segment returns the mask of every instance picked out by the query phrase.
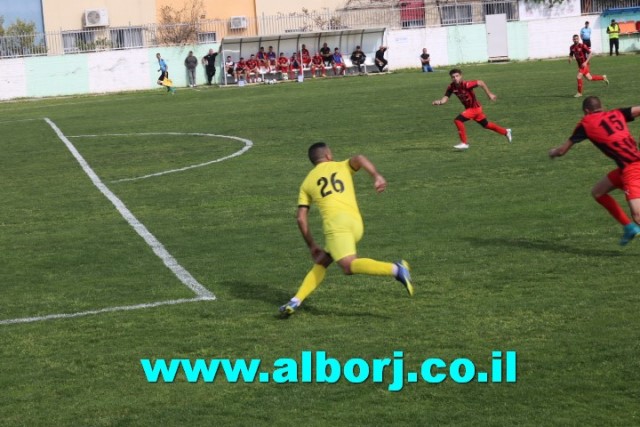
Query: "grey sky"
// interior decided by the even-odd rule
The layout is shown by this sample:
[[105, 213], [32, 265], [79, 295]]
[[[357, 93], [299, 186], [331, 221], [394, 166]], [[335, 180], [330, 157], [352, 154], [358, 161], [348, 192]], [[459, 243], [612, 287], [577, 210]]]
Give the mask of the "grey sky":
[[3, 26], [5, 30], [14, 22], [18, 19], [25, 21], [32, 21], [36, 23], [36, 32], [43, 32], [43, 22], [41, 0], [0, 0], [0, 16], [4, 16], [4, 22]]

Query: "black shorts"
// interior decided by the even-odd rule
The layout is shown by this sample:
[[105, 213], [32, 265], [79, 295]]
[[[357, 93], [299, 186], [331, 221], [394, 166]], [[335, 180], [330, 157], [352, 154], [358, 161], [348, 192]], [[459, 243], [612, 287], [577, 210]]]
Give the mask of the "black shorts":
[[162, 81], [166, 78], [168, 78], [168, 72], [164, 71], [162, 71], [160, 77], [159, 75], [158, 81]]

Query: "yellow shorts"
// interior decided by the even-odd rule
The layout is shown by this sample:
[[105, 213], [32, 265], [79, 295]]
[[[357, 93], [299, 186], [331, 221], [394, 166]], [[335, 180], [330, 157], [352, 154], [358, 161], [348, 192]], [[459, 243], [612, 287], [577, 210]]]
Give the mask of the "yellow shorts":
[[334, 260], [338, 260], [357, 253], [356, 245], [363, 236], [363, 223], [361, 219], [347, 214], [337, 216], [333, 218], [325, 224], [325, 251], [329, 253]]

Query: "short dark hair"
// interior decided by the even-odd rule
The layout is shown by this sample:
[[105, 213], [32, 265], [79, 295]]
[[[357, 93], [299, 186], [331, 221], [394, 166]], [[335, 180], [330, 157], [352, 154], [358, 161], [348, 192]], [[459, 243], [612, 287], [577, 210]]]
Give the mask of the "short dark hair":
[[324, 155], [325, 151], [328, 146], [325, 142], [320, 141], [311, 145], [308, 150], [308, 155], [309, 159], [315, 166], [318, 162]]
[[462, 74], [462, 71], [460, 69], [456, 68], [455, 68], [451, 70], [450, 69], [449, 75], [452, 76], [457, 73], [460, 74]]
[[597, 111], [602, 109], [602, 105], [600, 99], [596, 96], [589, 96], [584, 99], [584, 100], [582, 105], [583, 109], [591, 112]]

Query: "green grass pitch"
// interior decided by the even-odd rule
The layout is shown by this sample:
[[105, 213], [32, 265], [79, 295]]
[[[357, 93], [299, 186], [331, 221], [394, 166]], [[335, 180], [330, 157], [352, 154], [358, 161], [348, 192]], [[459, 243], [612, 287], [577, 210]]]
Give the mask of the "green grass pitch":
[[[620, 249], [621, 228], [590, 196], [590, 187], [615, 165], [586, 141], [562, 159], [548, 160], [547, 150], [565, 141], [581, 117], [581, 99], [574, 99], [576, 66], [563, 60], [462, 67], [466, 79], [483, 79], [499, 99], [492, 104], [480, 89], [475, 90], [489, 119], [513, 130], [514, 143], [473, 123], [466, 124], [471, 148], [460, 154], [451, 147], [459, 141], [452, 119], [463, 109], [457, 99], [434, 108], [449, 82], [447, 70], [426, 74], [411, 70], [380, 76], [340, 78], [241, 88], [179, 89], [174, 97], [163, 90], [0, 103], [0, 323], [0, 425], [22, 426], [373, 425], [627, 425], [640, 424], [640, 328], [639, 241]], [[293, 295], [312, 262], [294, 221], [299, 185], [311, 166], [306, 157], [307, 147], [320, 139], [329, 143], [338, 160], [361, 152], [370, 158], [389, 182], [386, 192], [378, 196], [364, 171], [355, 176], [366, 231], [358, 254], [380, 260], [409, 260], [417, 293], [412, 299], [394, 279], [342, 275], [335, 266], [300, 311], [286, 321], [277, 319], [277, 307]], [[518, 352], [518, 376], [516, 384], [415, 383], [394, 394], [383, 384], [301, 384], [189, 383], [181, 376], [173, 384], [147, 383], [139, 361], [144, 358], [260, 358], [265, 366], [282, 357], [299, 359], [302, 350], [323, 351], [336, 359], [392, 357], [394, 349], [404, 351], [405, 366], [416, 369], [423, 359], [466, 357], [488, 370], [493, 349]], [[58, 126], [102, 181], [193, 277], [218, 299], [23, 323], [6, 323], [14, 319], [105, 310], [197, 297], [163, 263], [95, 186], [44, 118]], [[636, 56], [593, 58], [592, 72], [607, 75], [612, 85], [585, 81], [585, 95], [599, 95], [607, 108], [640, 104]], [[241, 155], [200, 167], [134, 181], [125, 179], [211, 162], [243, 149], [241, 141], [192, 133], [232, 136], [253, 141], [253, 146]], [[313, 233], [322, 237], [317, 210], [312, 210]], [[629, 124], [636, 137], [640, 126]]]

